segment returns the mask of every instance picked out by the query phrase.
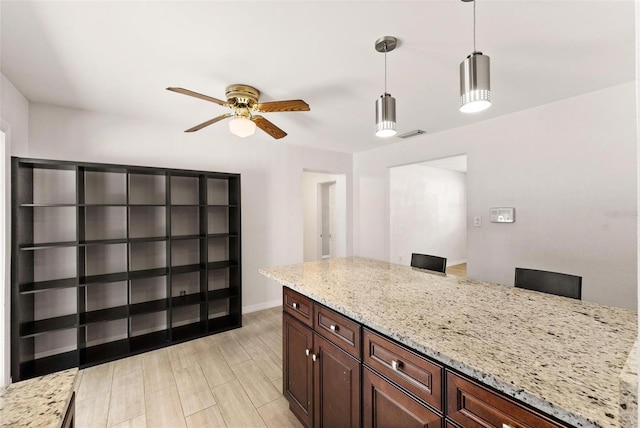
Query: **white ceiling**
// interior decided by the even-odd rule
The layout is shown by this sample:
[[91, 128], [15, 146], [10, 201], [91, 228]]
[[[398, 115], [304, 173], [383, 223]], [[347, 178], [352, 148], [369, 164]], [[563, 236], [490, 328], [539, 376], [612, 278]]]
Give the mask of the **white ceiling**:
[[[396, 98], [399, 134], [419, 128], [431, 134], [635, 79], [634, 1], [490, 1], [477, 1], [477, 48], [492, 58], [492, 108], [471, 116], [459, 113], [459, 63], [473, 50], [472, 37], [473, 3], [446, 1], [249, 1], [145, 2], [141, 1], [75, 2], [1, 2], [1, 71], [30, 101], [119, 115], [124, 117], [159, 122], [177, 133], [227, 111], [224, 107], [164, 90], [169, 86], [179, 86], [223, 99], [225, 87], [233, 83], [251, 84], [263, 92], [261, 102], [301, 98], [310, 104], [311, 112], [271, 113], [264, 115], [289, 134], [281, 143], [304, 145], [353, 153], [395, 143], [399, 138], [381, 139], [374, 136], [374, 102], [384, 91], [384, 55], [374, 51], [374, 40], [387, 34], [399, 38], [399, 47], [388, 55], [388, 91]], [[225, 123], [218, 123], [197, 132], [209, 134], [213, 140], [232, 138]], [[259, 132], [251, 138], [270, 139], [268, 135]]]

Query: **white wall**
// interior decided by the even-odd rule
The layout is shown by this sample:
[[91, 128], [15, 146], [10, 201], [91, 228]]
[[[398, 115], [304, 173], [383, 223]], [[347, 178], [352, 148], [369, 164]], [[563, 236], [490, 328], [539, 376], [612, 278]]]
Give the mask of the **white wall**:
[[412, 252], [446, 257], [448, 266], [466, 262], [467, 235], [466, 224], [466, 173], [431, 167], [423, 164], [411, 164], [390, 169], [390, 246], [389, 261], [410, 266]]
[[318, 211], [318, 187], [320, 183], [336, 182], [335, 207], [335, 223], [334, 227], [335, 241], [335, 253], [334, 257], [345, 257], [347, 253], [346, 243], [347, 239], [346, 220], [347, 222], [347, 195], [346, 176], [343, 174], [333, 174], [305, 171], [303, 177], [304, 233], [304, 254], [303, 261], [309, 261], [318, 260], [318, 248], [320, 237]]
[[[466, 153], [468, 157], [467, 188], [467, 213], [468, 241], [467, 268], [469, 277], [505, 284], [513, 284], [514, 268], [520, 266], [570, 273], [583, 276], [583, 300], [637, 309], [637, 146], [635, 84], [632, 82], [440, 133], [420, 137], [354, 155], [354, 254], [387, 260], [389, 252], [389, 167]], [[498, 206], [516, 207], [516, 222], [512, 224], [493, 224], [488, 222], [489, 208]], [[482, 215], [482, 228], [471, 227], [471, 218]]]
[[2, 129], [8, 134], [10, 141], [10, 155], [15, 156], [25, 156], [28, 150], [28, 141], [29, 135], [28, 131], [29, 121], [29, 102], [4, 75], [0, 73], [0, 117]]
[[10, 285], [11, 222], [10, 156], [21, 156], [27, 153], [28, 143], [28, 132], [29, 102], [4, 75], [0, 73], [0, 130], [5, 133], [4, 149], [0, 151], [0, 160], [3, 164], [1, 186], [4, 193], [4, 201], [0, 201], [0, 209], [3, 213], [0, 217], [0, 223], [3, 227], [4, 245], [0, 250], [0, 259], [2, 263], [2, 269], [0, 269], [0, 331], [2, 342], [0, 365], [0, 386], [9, 384], [10, 368]]
[[[246, 312], [281, 304], [281, 288], [258, 273], [259, 268], [303, 262], [303, 206], [302, 197], [303, 169], [323, 170], [344, 173], [347, 181], [347, 189], [351, 189], [352, 155], [290, 145], [284, 140], [279, 141], [262, 138], [240, 139], [231, 135], [222, 140], [214, 140], [206, 130], [191, 134], [156, 123], [147, 123], [89, 112], [33, 103], [30, 108], [29, 157], [107, 163], [241, 173], [243, 306]], [[350, 233], [346, 252], [351, 253]], [[347, 201], [353, 200], [349, 191]]]

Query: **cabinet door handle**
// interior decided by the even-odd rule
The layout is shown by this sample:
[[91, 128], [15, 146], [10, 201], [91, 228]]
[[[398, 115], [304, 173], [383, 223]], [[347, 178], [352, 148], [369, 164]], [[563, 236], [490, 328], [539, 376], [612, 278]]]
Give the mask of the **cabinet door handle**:
[[306, 356], [309, 356], [311, 352], [311, 351], [310, 349], [306, 349], [305, 352]]
[[506, 423], [503, 423], [502, 426], [502, 428], [515, 428], [514, 426]]
[[294, 309], [298, 309], [299, 307], [298, 303], [294, 302], [293, 301], [292, 306]]
[[331, 330], [334, 331], [334, 332], [339, 330], [339, 327], [336, 325], [331, 324], [330, 327]]
[[314, 362], [317, 361], [317, 357], [318, 358], [316, 354], [312, 354], [312, 359]]
[[[396, 371], [400, 370], [402, 366], [402, 362], [397, 360], [392, 360], [391, 363], [392, 369]], [[504, 426], [503, 428], [505, 428]], [[509, 428], [508, 426], [507, 428]]]

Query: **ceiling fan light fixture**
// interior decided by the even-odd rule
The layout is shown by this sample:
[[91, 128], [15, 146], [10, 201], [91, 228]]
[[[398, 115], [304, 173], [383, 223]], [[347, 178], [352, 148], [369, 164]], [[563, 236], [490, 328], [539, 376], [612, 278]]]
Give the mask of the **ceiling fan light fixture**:
[[256, 124], [251, 120], [245, 117], [237, 116], [229, 121], [229, 129], [231, 133], [239, 137], [243, 138], [248, 137], [254, 135], [256, 128]]
[[393, 51], [397, 46], [398, 42], [396, 38], [391, 36], [385, 36], [375, 41], [375, 48], [377, 52], [384, 53], [385, 63], [384, 74], [385, 92], [376, 101], [375, 110], [376, 108], [376, 136], [381, 137], [390, 137], [396, 135], [396, 100], [387, 91], [387, 69], [386, 56], [387, 52]]
[[475, 0], [462, 0], [462, 2], [474, 2], [473, 13], [473, 46], [474, 50], [460, 65], [460, 111], [464, 113], [473, 113], [483, 111], [491, 106], [490, 75], [490, 57], [476, 50], [476, 19]]

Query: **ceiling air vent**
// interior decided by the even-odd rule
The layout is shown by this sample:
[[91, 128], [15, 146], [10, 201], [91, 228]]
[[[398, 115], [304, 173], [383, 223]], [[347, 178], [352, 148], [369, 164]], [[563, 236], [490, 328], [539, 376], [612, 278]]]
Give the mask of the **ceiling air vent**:
[[404, 139], [413, 137], [427, 133], [426, 132], [426, 131], [418, 129], [416, 130], [410, 131], [400, 135], [398, 135], [399, 138], [403, 138]]

